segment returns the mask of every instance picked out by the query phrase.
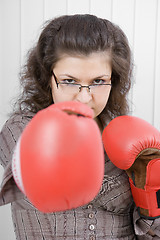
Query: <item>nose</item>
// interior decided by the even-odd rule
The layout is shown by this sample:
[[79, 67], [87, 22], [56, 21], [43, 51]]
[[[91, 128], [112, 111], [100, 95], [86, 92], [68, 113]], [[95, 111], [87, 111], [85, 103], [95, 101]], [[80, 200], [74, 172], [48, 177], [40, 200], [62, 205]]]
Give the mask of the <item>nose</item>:
[[85, 104], [89, 103], [92, 99], [92, 97], [91, 93], [90, 93], [88, 88], [81, 88], [80, 92], [77, 94], [76, 99], [78, 101]]

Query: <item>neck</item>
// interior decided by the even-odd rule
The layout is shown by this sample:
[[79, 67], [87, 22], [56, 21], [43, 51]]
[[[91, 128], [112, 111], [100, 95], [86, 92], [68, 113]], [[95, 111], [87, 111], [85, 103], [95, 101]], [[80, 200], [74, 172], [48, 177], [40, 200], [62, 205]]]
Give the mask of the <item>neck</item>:
[[97, 117], [93, 120], [95, 120], [100, 130], [100, 131], [102, 135], [103, 127], [102, 123], [99, 117]]

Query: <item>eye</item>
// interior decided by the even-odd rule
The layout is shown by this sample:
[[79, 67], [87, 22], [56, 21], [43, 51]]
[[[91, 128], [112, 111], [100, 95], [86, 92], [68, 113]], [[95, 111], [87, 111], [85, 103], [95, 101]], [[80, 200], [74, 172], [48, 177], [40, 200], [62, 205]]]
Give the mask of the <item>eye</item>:
[[105, 83], [105, 80], [101, 79], [95, 79], [93, 82], [93, 84], [100, 85]]
[[60, 81], [60, 83], [67, 84], [75, 84], [76, 83], [74, 79], [64, 79]]

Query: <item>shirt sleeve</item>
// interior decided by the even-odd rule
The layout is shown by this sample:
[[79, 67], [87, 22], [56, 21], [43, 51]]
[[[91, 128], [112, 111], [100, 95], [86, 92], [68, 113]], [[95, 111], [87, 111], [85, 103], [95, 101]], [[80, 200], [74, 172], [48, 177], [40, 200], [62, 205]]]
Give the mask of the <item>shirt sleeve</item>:
[[4, 167], [4, 171], [0, 188], [0, 206], [3, 205], [7, 204], [20, 199], [24, 198], [24, 196], [17, 186], [13, 178], [12, 169], [11, 167], [12, 163], [12, 156], [14, 149], [15, 146], [23, 130], [32, 117], [30, 116], [15, 115], [8, 120], [3, 127], [1, 132], [0, 133], [0, 164]]
[[[135, 207], [133, 214], [134, 226], [136, 236], [137, 234], [137, 239], [139, 240], [146, 239], [144, 240], [149, 240], [151, 239], [156, 240], [160, 239], [160, 218], [156, 218], [152, 220], [147, 219], [142, 217], [139, 215], [137, 207]], [[149, 235], [149, 231], [153, 232], [156, 235], [152, 236], [150, 233]]]

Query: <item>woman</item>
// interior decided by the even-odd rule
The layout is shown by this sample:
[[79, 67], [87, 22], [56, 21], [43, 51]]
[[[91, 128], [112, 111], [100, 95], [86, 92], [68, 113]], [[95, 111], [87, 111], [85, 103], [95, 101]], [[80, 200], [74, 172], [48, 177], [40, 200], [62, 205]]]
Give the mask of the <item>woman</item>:
[[42, 32], [36, 46], [30, 51], [27, 63], [25, 67], [21, 78], [21, 82], [23, 86], [23, 92], [17, 104], [18, 108], [4, 126], [0, 135], [1, 147], [1, 151], [0, 160], [5, 169], [0, 196], [0, 205], [11, 203], [13, 220], [16, 237], [20, 240], [27, 239], [31, 240], [40, 239], [121, 239], [158, 239], [158, 233], [160, 237], [160, 219], [151, 220], [147, 220], [140, 217], [134, 205], [126, 172], [115, 167], [105, 154], [105, 171], [102, 188], [99, 193], [92, 202], [84, 206], [74, 209], [68, 211], [45, 214], [38, 211], [20, 191], [14, 182], [11, 167], [12, 153], [18, 139], [26, 125], [36, 113], [54, 103], [65, 101], [79, 101], [89, 106], [94, 111], [94, 118], [98, 125], [101, 132], [110, 120], [118, 116], [127, 114], [129, 110], [127, 98], [127, 94], [131, 86], [132, 66], [131, 53], [126, 36], [120, 28], [107, 20], [98, 18], [91, 15], [75, 15], [71, 16], [63, 16], [55, 19], [49, 22]]

